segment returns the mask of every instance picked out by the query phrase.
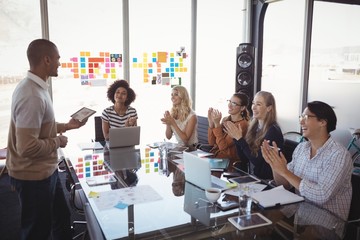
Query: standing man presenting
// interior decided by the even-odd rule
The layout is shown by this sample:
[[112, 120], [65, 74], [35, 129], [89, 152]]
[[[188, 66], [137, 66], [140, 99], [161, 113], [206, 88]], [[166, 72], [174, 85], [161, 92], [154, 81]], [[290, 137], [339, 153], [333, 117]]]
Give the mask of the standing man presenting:
[[70, 214], [58, 175], [57, 166], [58, 162], [57, 149], [66, 146], [68, 137], [61, 135], [68, 130], [78, 128], [84, 125], [86, 121], [80, 122], [72, 118], [68, 123], [62, 124], [55, 122], [53, 106], [48, 90], [48, 77], [57, 77], [60, 57], [56, 45], [50, 41], [43, 39], [37, 39], [30, 43], [27, 50], [27, 55], [30, 67], [26, 77], [17, 86], [12, 96], [11, 115], [11, 120], [9, 129], [6, 166], [10, 177], [11, 184], [18, 193], [21, 207], [21, 239], [30, 239], [45, 240], [50, 238], [55, 239], [71, 239]]

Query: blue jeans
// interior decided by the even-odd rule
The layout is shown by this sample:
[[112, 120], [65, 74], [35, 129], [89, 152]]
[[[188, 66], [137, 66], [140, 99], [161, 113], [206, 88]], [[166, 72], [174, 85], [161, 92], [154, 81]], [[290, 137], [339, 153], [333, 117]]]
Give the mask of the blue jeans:
[[21, 208], [21, 239], [26, 240], [36, 239], [37, 240], [46, 240], [50, 239], [50, 235], [54, 239], [64, 240], [72, 238], [71, 235], [70, 212], [66, 201], [61, 183], [58, 177], [58, 171], [55, 171], [51, 176], [43, 180], [30, 181], [26, 180], [21, 180], [10, 177], [11, 184], [16, 190], [19, 197]]

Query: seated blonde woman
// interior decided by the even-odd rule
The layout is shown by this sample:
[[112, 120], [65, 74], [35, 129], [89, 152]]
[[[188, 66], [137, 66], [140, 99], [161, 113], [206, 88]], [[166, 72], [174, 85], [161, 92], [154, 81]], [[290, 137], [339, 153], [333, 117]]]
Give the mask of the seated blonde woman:
[[166, 111], [163, 118], [161, 119], [161, 123], [166, 124], [166, 130], [165, 134], [167, 139], [171, 139], [173, 135], [174, 135], [179, 144], [186, 146], [192, 146], [198, 142], [197, 127], [197, 117], [195, 113], [191, 107], [191, 100], [188, 92], [185, 87], [181, 86], [176, 86], [172, 88], [171, 98], [173, 105], [170, 111]]

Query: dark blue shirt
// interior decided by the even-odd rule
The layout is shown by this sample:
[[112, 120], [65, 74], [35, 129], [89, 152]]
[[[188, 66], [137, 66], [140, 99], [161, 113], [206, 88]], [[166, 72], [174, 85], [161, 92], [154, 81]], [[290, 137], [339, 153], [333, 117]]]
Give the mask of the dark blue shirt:
[[[258, 150], [258, 155], [256, 156], [252, 155], [251, 151], [247, 142], [244, 138], [237, 140], [233, 139], [236, 146], [237, 152], [240, 157], [245, 155], [249, 161], [250, 165], [250, 173], [262, 179], [273, 179], [272, 169], [268, 163], [264, 159], [261, 152], [261, 149]], [[270, 146], [273, 141], [275, 141], [278, 147], [282, 150], [284, 141], [282, 132], [280, 128], [277, 124], [273, 124], [265, 134], [265, 139], [270, 141]]]

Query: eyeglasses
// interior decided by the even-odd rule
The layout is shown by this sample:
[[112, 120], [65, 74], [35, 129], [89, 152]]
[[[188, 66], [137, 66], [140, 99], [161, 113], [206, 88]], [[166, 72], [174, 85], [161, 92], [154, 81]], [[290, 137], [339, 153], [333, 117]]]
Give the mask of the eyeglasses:
[[228, 104], [231, 104], [231, 106], [236, 107], [237, 106], [241, 106], [241, 105], [235, 102], [230, 101], [232, 100], [227, 100]]
[[309, 118], [314, 117], [316, 118], [318, 116], [313, 115], [303, 114], [299, 116], [299, 121], [305, 120], [306, 122]]

